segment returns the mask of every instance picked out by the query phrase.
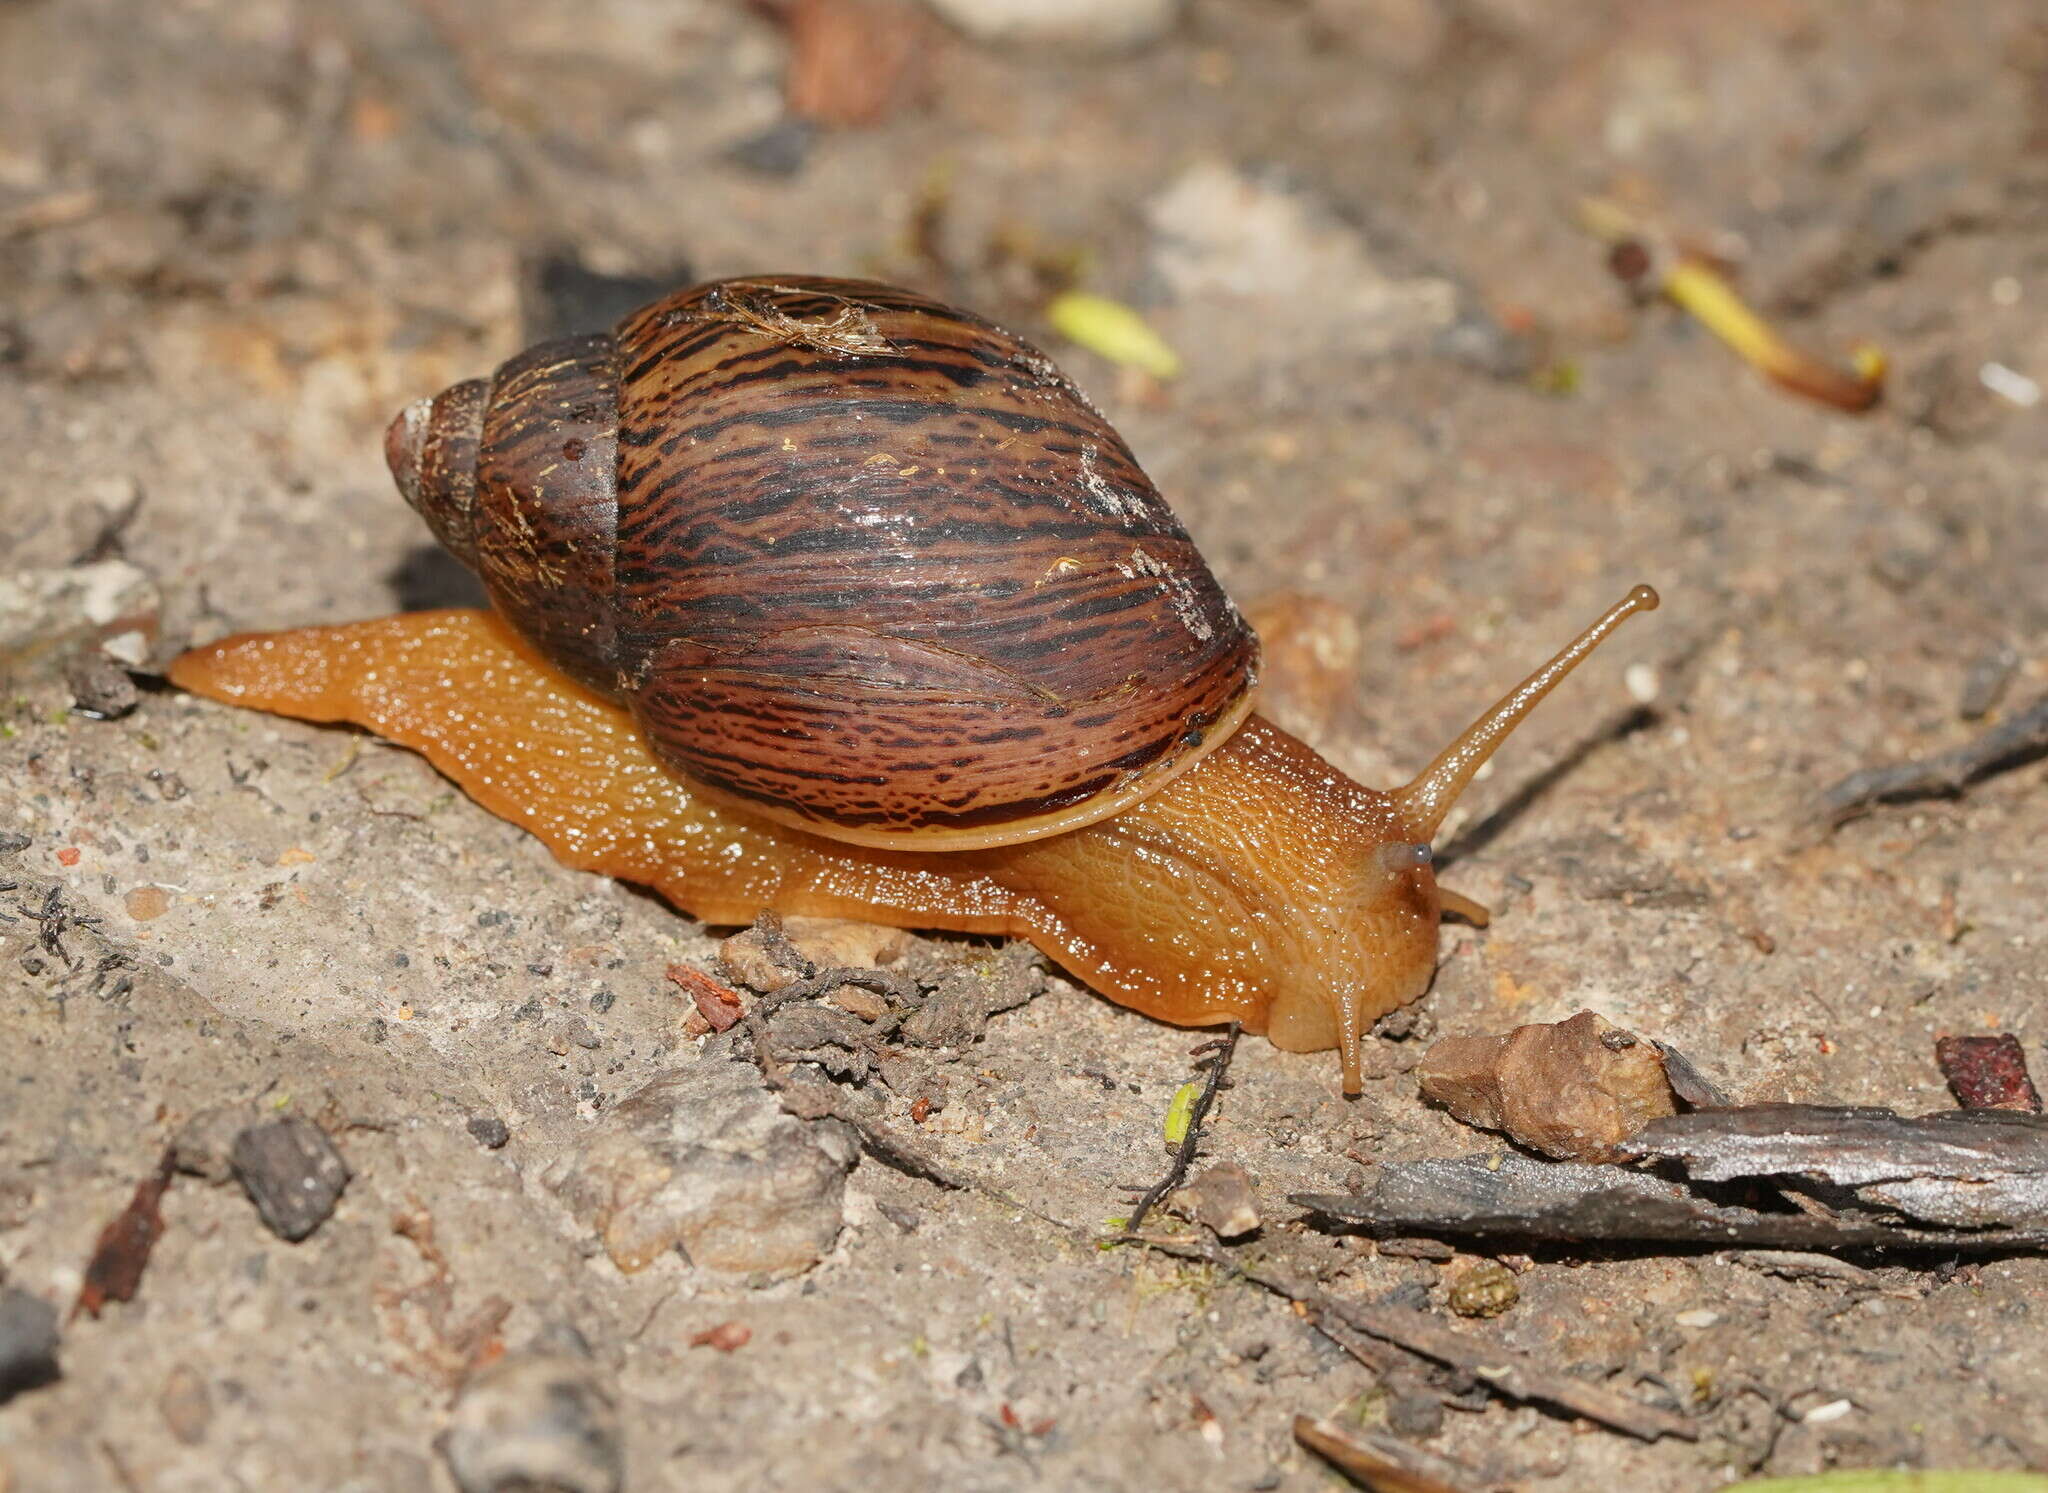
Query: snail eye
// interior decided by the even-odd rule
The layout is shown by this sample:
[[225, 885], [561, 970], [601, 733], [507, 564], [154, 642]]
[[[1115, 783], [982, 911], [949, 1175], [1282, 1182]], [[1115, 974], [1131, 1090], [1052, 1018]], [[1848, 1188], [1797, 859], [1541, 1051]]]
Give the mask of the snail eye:
[[1380, 845], [1375, 853], [1379, 868], [1390, 875], [1429, 866], [1433, 859], [1432, 846], [1427, 842], [1394, 842]]

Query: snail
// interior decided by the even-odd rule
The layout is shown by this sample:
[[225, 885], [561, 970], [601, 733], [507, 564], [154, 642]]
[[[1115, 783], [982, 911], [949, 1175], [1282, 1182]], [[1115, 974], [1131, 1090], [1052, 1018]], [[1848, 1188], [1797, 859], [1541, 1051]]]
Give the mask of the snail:
[[482, 805], [538, 835], [566, 864], [645, 884], [708, 924], [746, 924], [764, 910], [1026, 938], [1103, 996], [1177, 1025], [1239, 1022], [1289, 1051], [1339, 1050], [1346, 1093], [1359, 1093], [1361, 1036], [1379, 1016], [1423, 994], [1434, 973], [1441, 911], [1484, 922], [1486, 909], [1435, 884], [1430, 843], [1462, 789], [1536, 703], [1655, 592], [1640, 585], [1473, 724], [1409, 784], [1384, 793], [1361, 786], [1253, 710], [1258, 642], [1119, 436], [1043, 353], [976, 316], [879, 283], [759, 276], [688, 288], [628, 316], [610, 333], [546, 342], [399, 414], [385, 452], [402, 495], [484, 584], [494, 609], [451, 609], [229, 639], [185, 653], [170, 678], [195, 693], [313, 721], [348, 720], [421, 752]]

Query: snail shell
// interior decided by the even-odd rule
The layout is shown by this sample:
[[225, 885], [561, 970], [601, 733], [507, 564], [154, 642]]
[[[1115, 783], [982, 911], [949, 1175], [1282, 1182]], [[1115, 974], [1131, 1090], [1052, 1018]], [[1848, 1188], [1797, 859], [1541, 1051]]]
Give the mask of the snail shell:
[[497, 608], [560, 669], [630, 708], [658, 758], [703, 789], [758, 814], [854, 844], [965, 848], [1022, 842], [1100, 820], [1155, 791], [1234, 733], [1252, 706], [1258, 643], [1119, 435], [1043, 354], [993, 324], [910, 292], [861, 281], [788, 276], [724, 280], [682, 291], [630, 315], [610, 333], [546, 342], [401, 413], [385, 440], [400, 489], [446, 547], [478, 573]]

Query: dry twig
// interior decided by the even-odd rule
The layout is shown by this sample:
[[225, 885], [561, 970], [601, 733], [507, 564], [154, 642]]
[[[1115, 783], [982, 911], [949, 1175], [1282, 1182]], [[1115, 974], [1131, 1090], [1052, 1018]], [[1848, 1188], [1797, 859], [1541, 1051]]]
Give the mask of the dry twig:
[[1203, 1044], [1195, 1050], [1209, 1070], [1207, 1082], [1190, 1112], [1186, 1130], [1169, 1171], [1142, 1195], [1125, 1224], [1124, 1233], [1128, 1236], [1136, 1234], [1149, 1212], [1183, 1182], [1199, 1150], [1204, 1122], [1225, 1081], [1241, 1030], [1238, 1022], [1232, 1022], [1225, 1036]]
[[2048, 752], [2048, 695], [2007, 719], [1970, 742], [1950, 751], [1892, 766], [1866, 769], [1849, 775], [1816, 799], [1813, 810], [1814, 818], [1836, 826], [1879, 802], [1934, 796], [1957, 796], [1978, 778], [1999, 769], [2013, 767]]

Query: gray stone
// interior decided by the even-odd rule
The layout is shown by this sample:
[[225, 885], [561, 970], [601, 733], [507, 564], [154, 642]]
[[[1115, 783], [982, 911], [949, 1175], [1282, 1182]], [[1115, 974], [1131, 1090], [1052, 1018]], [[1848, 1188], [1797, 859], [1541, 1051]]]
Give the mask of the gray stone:
[[624, 1454], [615, 1396], [572, 1332], [552, 1335], [481, 1370], [466, 1384], [436, 1445], [462, 1493], [617, 1493], [624, 1481]]
[[0, 1403], [4, 1403], [16, 1393], [53, 1381], [60, 1375], [56, 1357], [59, 1338], [56, 1309], [51, 1304], [24, 1290], [0, 1287]]
[[290, 1243], [309, 1236], [330, 1216], [350, 1176], [348, 1166], [323, 1130], [301, 1119], [285, 1119], [245, 1129], [236, 1137], [230, 1156], [232, 1167], [269, 1229]]

